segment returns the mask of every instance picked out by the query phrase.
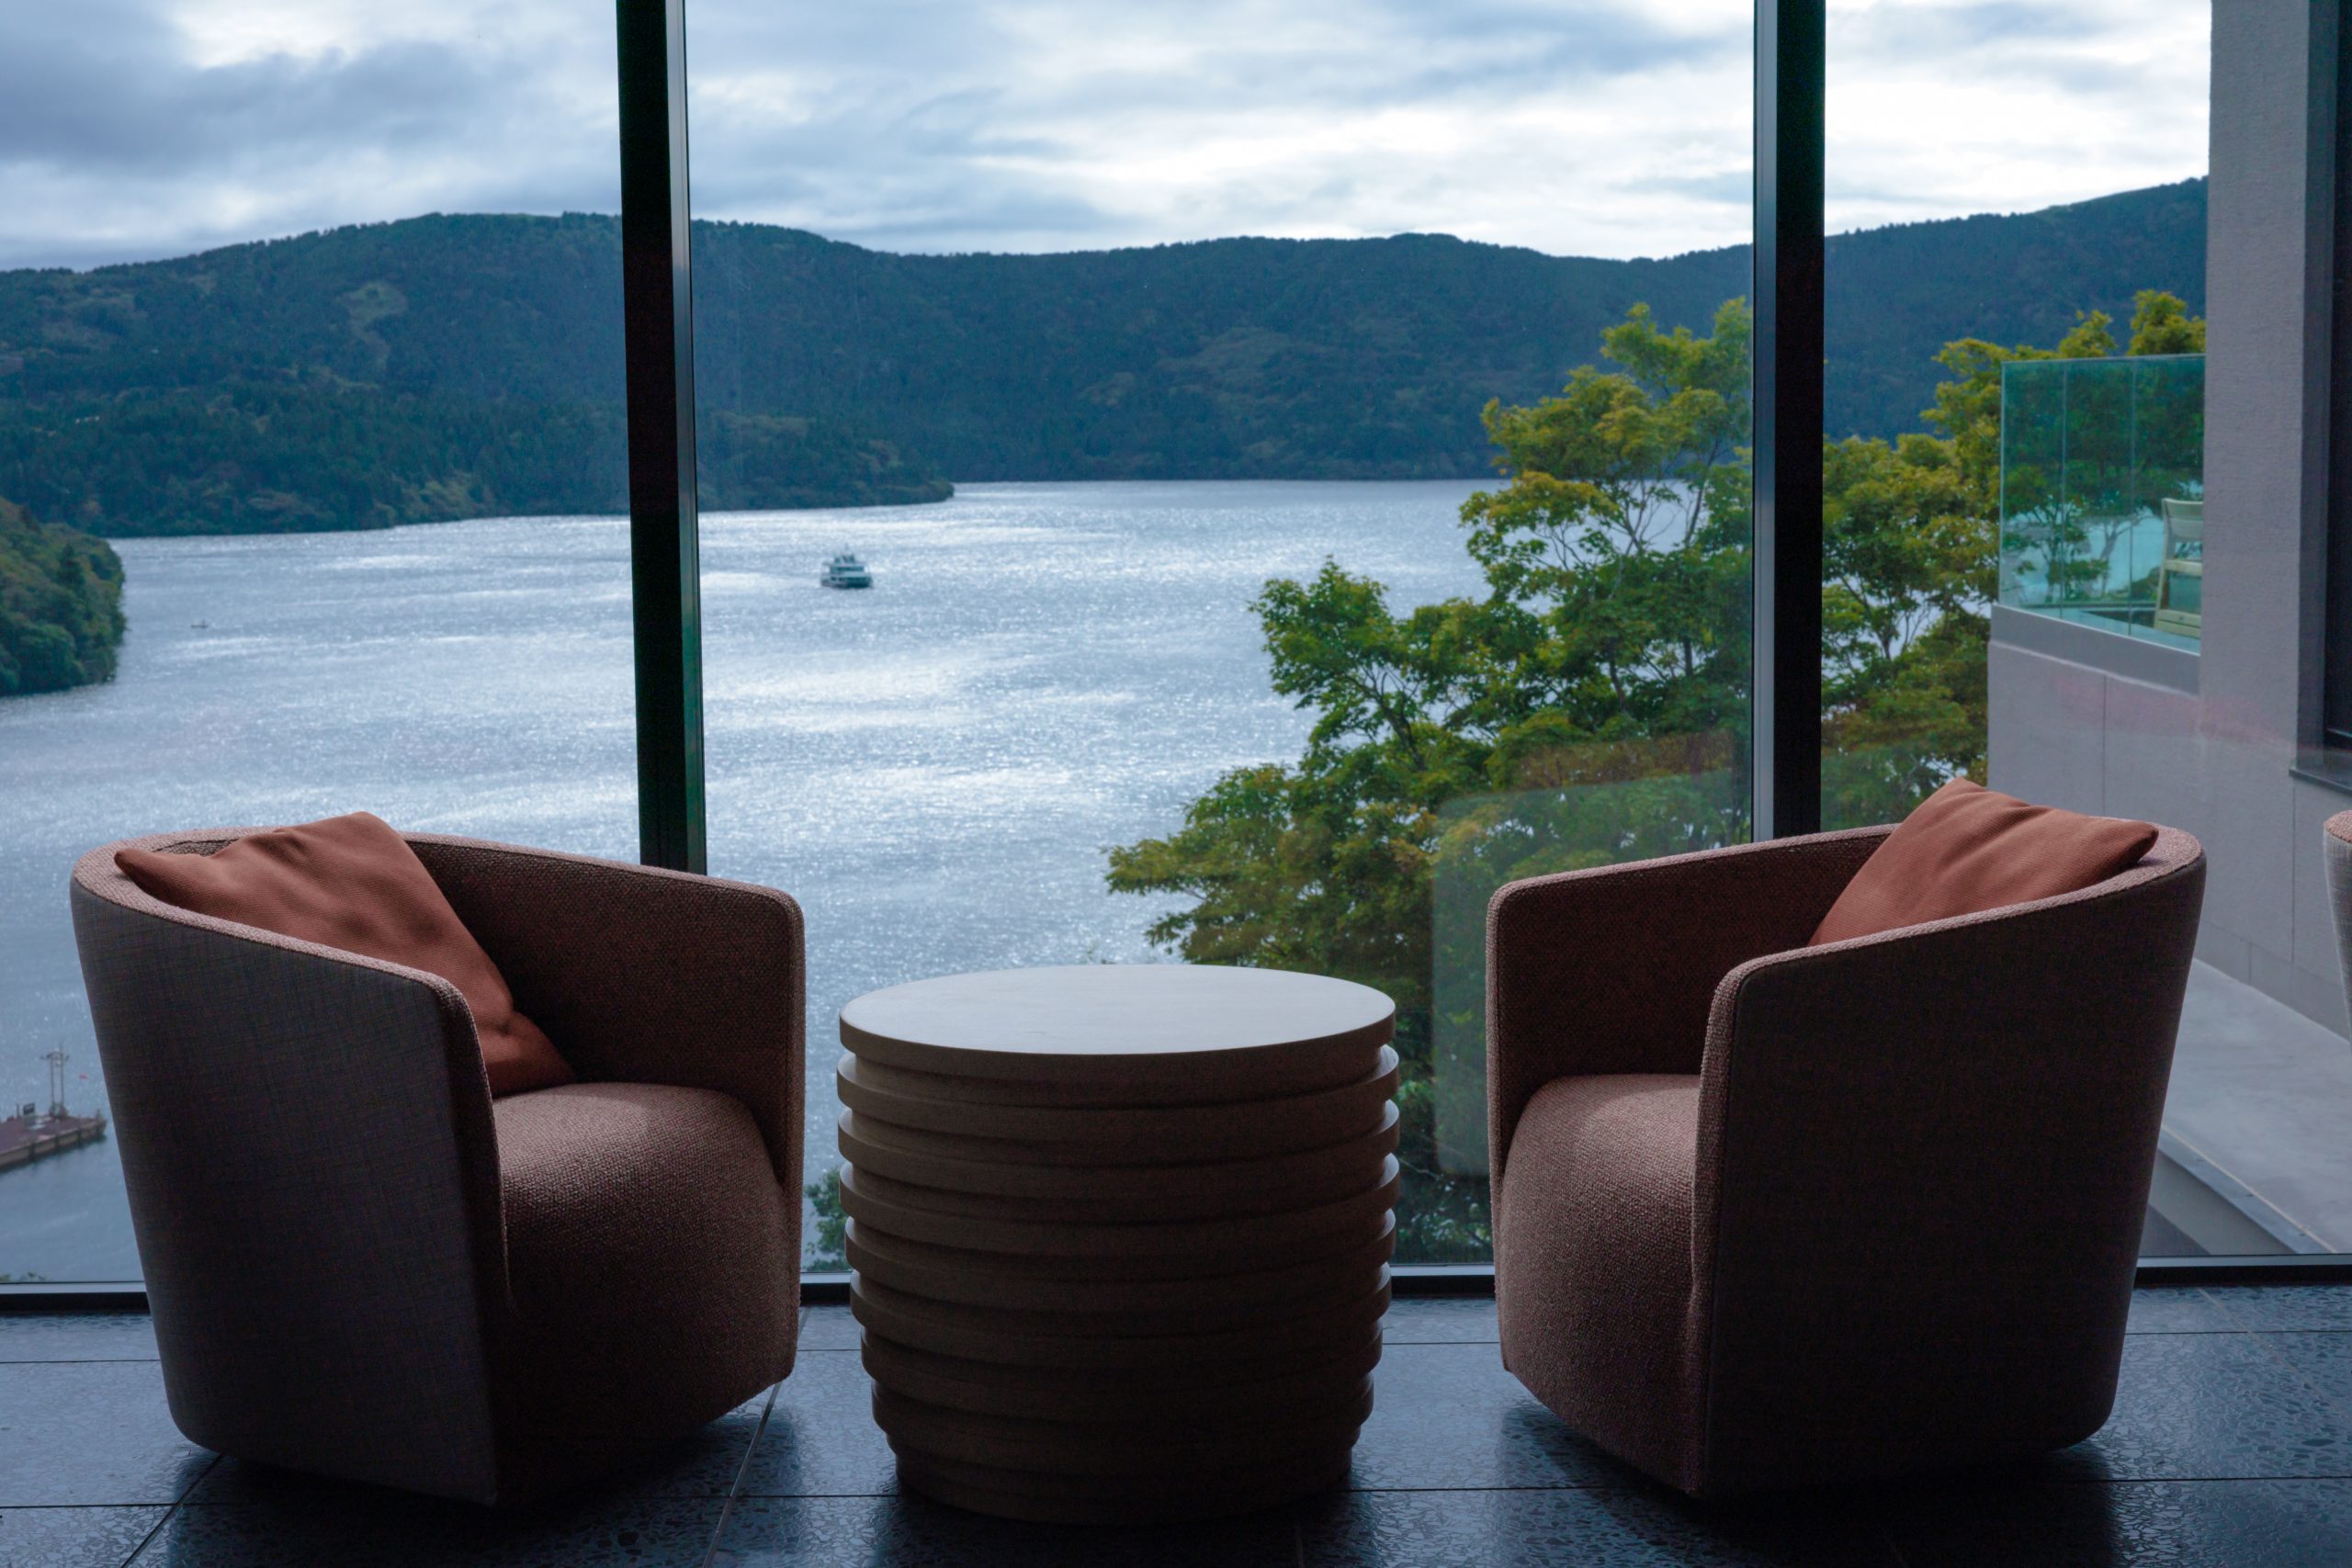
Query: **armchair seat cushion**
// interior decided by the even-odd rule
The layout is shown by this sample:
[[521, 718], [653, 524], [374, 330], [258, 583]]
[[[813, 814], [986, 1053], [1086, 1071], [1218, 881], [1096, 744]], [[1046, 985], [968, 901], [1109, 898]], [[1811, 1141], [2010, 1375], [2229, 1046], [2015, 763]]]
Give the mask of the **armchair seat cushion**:
[[762, 1134], [741, 1100], [713, 1090], [645, 1083], [581, 1083], [503, 1098], [493, 1104], [513, 1299], [503, 1339], [513, 1377], [502, 1416], [503, 1493], [539, 1491], [538, 1480], [617, 1463], [731, 1409], [745, 1390], [777, 1381], [788, 1371], [797, 1324], [790, 1314], [745, 1311], [747, 1299], [790, 1301], [797, 1280], [797, 1200], [778, 1186]]
[[1658, 1475], [1679, 1475], [1687, 1385], [1686, 1333], [1692, 1283], [1692, 1211], [1700, 1108], [1700, 1078], [1696, 1075], [1623, 1074], [1556, 1078], [1532, 1095], [1518, 1124], [1496, 1201], [1496, 1233], [1510, 1239], [1500, 1263], [1510, 1284], [1498, 1295], [1506, 1365], [1544, 1403], [1618, 1455]]

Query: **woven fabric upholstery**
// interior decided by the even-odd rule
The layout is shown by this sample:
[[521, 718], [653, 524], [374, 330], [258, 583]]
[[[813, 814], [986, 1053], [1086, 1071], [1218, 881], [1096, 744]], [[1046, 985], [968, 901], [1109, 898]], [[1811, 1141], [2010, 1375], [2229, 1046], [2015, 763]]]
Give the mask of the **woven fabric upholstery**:
[[1604, 1075], [1555, 1079], [1531, 1098], [1517, 1129], [1520, 1155], [1495, 1192], [1496, 1224], [1517, 1235], [1543, 1235], [1547, 1245], [1522, 1249], [1510, 1292], [1499, 1302], [1506, 1363], [1530, 1389], [1573, 1425], [1655, 1474], [1677, 1471], [1691, 1414], [1688, 1353], [1692, 1265], [1690, 1240], [1700, 1081], [1695, 1075]]
[[2329, 903], [2339, 955], [2339, 972], [2346, 998], [2347, 1010], [2352, 1010], [2352, 810], [2333, 815], [2324, 823], [2323, 842]]
[[[1683, 935], [1719, 920], [1752, 932], [1758, 922], [1720, 902], [1724, 884], [1677, 862], [1549, 879], [1547, 919], [1507, 926], [1510, 889], [1496, 901], [1489, 936], [1524, 993], [1560, 950], [1517, 944], [1607, 926], [1589, 912], [1642, 908], [1648, 920], [1615, 940], [1698, 954], [1685, 984], [1713, 996], [1701, 1025], [1694, 1139], [1675, 1120], [1633, 1113], [1661, 1091], [1654, 1078], [1609, 1079], [1629, 1057], [1668, 1055], [1649, 1020], [1634, 1021], [1634, 1047], [1606, 1037], [1623, 1010], [1563, 1041], [1519, 1032], [1520, 1011], [1491, 1004], [1490, 1053], [1518, 1102], [1496, 1113], [1498, 1283], [1506, 1361], [1550, 1407], [1622, 1457], [1689, 1493], [1712, 1495], [1994, 1460], [2067, 1445], [2097, 1430], [2110, 1408], [2174, 1040], [2193, 950], [2205, 868], [2195, 840], [2167, 829], [2138, 865], [2096, 886], [2060, 897], [1813, 948], [1801, 945], [1826, 902], [1820, 868], [1853, 863], [1854, 834], [1762, 845], [1782, 866], [1815, 868], [1786, 879], [1789, 946], [1713, 969], [1730, 942]], [[1670, 1445], [1636, 1411], [1667, 1339], [1679, 1332], [1684, 1359]], [[1688, 1249], [1689, 1303], [1679, 1328], [1660, 1303], [1673, 1281], [1655, 1262], [1661, 1244]], [[1661, 1208], [1658, 1160], [1692, 1160], [1688, 1224]], [[1563, 1170], [1591, 1199], [1575, 1207], [1532, 1198]], [[1632, 1243], [1625, 1214], [1651, 1216], [1671, 1242]], [[1663, 881], [1700, 895], [1675, 919]], [[1657, 1140], [1654, 1161], [1619, 1146], [1635, 1134]], [[1606, 890], [1618, 875], [1648, 884], [1639, 898]], [[1547, 1069], [1566, 1089], [1516, 1089]], [[1684, 1018], [1688, 996], [1651, 980]], [[1555, 1146], [1600, 1136], [1605, 1154]], [[1563, 1349], [1571, 1325], [1591, 1344]]]
[[[639, 1450], [679, 1437], [789, 1371], [797, 1304], [803, 987], [799, 911], [767, 889], [469, 840], [409, 839], [533, 1017], [577, 1034], [580, 1106], [495, 1120], [473, 1024], [461, 994], [445, 978], [172, 908], [140, 890], [114, 864], [119, 848], [201, 852], [253, 829], [228, 829], [134, 839], [85, 855], [71, 885], [75, 927], [173, 1416], [192, 1440], [246, 1459], [475, 1501], [516, 1501], [580, 1481]], [[630, 1260], [591, 1286], [562, 1252]], [[568, 1130], [583, 1145], [569, 1168], [553, 1142]], [[502, 1144], [513, 1142], [516, 1181], [502, 1190]], [[583, 1425], [554, 1432], [559, 1409]]]
[[464, 922], [500, 967], [521, 1007], [561, 1043], [567, 1060], [583, 1080], [652, 1082], [717, 1089], [743, 1102], [760, 1127], [779, 1184], [797, 1195], [802, 1179], [805, 1008], [802, 914], [792, 897], [763, 886], [536, 850], [431, 835], [408, 838]]
[[339, 1476], [487, 1501], [496, 1490], [486, 1326], [505, 1290], [487, 1079], [464, 1000], [447, 980], [178, 909], [143, 893], [116, 868], [110, 845], [83, 858], [72, 882], [73, 916], [171, 1412], [183, 1433], [209, 1449]]
[[493, 1096], [569, 1082], [573, 1076], [551, 1043], [529, 1018], [515, 1009], [503, 976], [458, 918], [412, 849], [390, 826], [370, 813], [356, 812], [306, 824], [249, 834], [208, 853], [162, 852], [127, 848], [117, 852], [118, 867], [141, 888], [177, 907], [441, 976], [458, 987], [471, 1013]]
[[744, 1303], [788, 1301], [797, 1293], [798, 1208], [771, 1177], [764, 1140], [741, 1102], [713, 1090], [644, 1084], [581, 1084], [505, 1098], [494, 1102], [513, 1294], [499, 1429], [509, 1484], [533, 1492], [570, 1475], [600, 1472], [718, 1416], [790, 1370], [797, 1323], [791, 1312], [744, 1311]]
[[[1715, 986], [1736, 965], [1761, 954], [1802, 946], [1849, 880], [1892, 829], [1874, 828], [1528, 879], [1505, 886], [1490, 901], [1487, 931], [1489, 1162], [1498, 1184], [1506, 1171], [1515, 1122], [1528, 1098], [1551, 1079], [1577, 1073], [1697, 1073]], [[1498, 1270], [1507, 1268], [1498, 1236]]]

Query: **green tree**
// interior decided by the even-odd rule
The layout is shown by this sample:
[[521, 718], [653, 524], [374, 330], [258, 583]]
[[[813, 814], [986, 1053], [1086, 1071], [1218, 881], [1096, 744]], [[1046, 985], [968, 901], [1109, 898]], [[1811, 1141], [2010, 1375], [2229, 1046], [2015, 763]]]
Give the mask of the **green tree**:
[[[1232, 772], [1191, 807], [1176, 833], [1113, 851], [1109, 877], [1114, 889], [1189, 894], [1190, 907], [1154, 924], [1150, 936], [1193, 961], [1319, 969], [1381, 987], [1397, 1001], [1408, 1197], [1399, 1218], [1407, 1257], [1475, 1256], [1487, 1246], [1483, 1184], [1450, 1177], [1441, 1157], [1432, 1036], [1433, 893], [1440, 857], [1505, 868], [1525, 863], [1503, 846], [1528, 834], [1549, 847], [1545, 859], [1721, 843], [1737, 826], [1719, 802], [1687, 798], [1682, 783], [1694, 752], [1721, 761], [1745, 711], [1747, 310], [1736, 300], [1721, 308], [1709, 335], [1661, 331], [1643, 309], [1606, 333], [1601, 350], [1613, 369], [1578, 369], [1560, 396], [1526, 408], [1489, 404], [1484, 420], [1510, 483], [1467, 501], [1461, 518], [1487, 592], [1396, 614], [1380, 585], [1329, 562], [1311, 581], [1272, 581], [1256, 600], [1277, 690], [1317, 716], [1303, 759]], [[1544, 808], [1537, 820], [1452, 809], [1466, 800], [1533, 796], [1549, 807], [1579, 782], [1657, 784], [1645, 815]]]
[[2128, 352], [2132, 355], [2201, 354], [2206, 350], [2206, 323], [2204, 318], [2189, 316], [2185, 302], [2166, 291], [2144, 289], [2136, 292]]
[[66, 527], [40, 523], [9, 501], [0, 498], [0, 696], [53, 691], [111, 679], [125, 626], [121, 606], [122, 564], [110, 545]]
[[1953, 775], [1983, 779], [1986, 715], [1986, 608], [1995, 589], [1994, 525], [1985, 487], [1972, 481], [1955, 441], [1914, 433], [1893, 443], [1852, 438], [1827, 446], [1824, 456], [1825, 526], [1824, 637], [1825, 823], [1839, 827], [1892, 819]]
[[[2015, 362], [2111, 356], [2117, 349], [2109, 318], [2097, 310], [2084, 313], [2054, 350], [1968, 339], [1951, 343], [1937, 357], [1947, 376], [1922, 418], [1933, 433], [1830, 444], [1825, 453], [1825, 820], [1834, 827], [1893, 819], [1945, 780], [1962, 773], [1984, 782], [1989, 607], [1997, 592], [2005, 367]], [[2203, 352], [2204, 324], [2172, 293], [2143, 289], [2136, 294], [2128, 345], [2132, 355]], [[2076, 407], [2069, 423], [2078, 438], [2076, 488], [2098, 490], [2098, 436], [2129, 429], [2119, 407]], [[2081, 519], [2061, 513], [2053, 500], [2047, 507], [2081, 552], [2070, 569], [2084, 577], [2107, 571]], [[2029, 465], [2009, 474], [2012, 510], [2031, 506], [2032, 488], [2047, 479]], [[2119, 380], [2081, 383], [2085, 399], [2116, 400], [2126, 394]], [[2116, 489], [2132, 464], [2120, 453], [2109, 455]], [[2040, 410], [2007, 410], [2012, 420], [2044, 417]]]
[[803, 1271], [820, 1273], [845, 1271], [848, 1267], [846, 1256], [846, 1216], [842, 1203], [841, 1169], [833, 1167], [803, 1189], [816, 1220], [804, 1243]]

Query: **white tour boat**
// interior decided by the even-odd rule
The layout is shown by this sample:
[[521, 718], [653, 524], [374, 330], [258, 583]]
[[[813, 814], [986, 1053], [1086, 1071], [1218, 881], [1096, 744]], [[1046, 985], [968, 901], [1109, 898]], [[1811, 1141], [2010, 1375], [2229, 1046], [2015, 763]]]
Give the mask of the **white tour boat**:
[[872, 587], [873, 580], [869, 570], [854, 553], [845, 551], [834, 554], [819, 577], [820, 586], [843, 589], [866, 589]]

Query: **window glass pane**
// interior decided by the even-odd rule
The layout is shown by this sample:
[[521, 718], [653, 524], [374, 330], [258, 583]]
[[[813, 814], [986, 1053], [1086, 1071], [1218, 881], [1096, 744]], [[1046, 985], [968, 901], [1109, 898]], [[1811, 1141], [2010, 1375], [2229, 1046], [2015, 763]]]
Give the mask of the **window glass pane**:
[[[1830, 7], [1827, 578], [1825, 587], [1828, 823], [1842, 827], [1896, 819], [1945, 781], [1963, 775], [2041, 804], [2175, 826], [2202, 840], [2209, 877], [2142, 1242], [2145, 1256], [2263, 1255], [2352, 1249], [2352, 1183], [2338, 1133], [2352, 1093], [2318, 825], [2340, 796], [2292, 779], [2301, 675], [2318, 657], [2297, 645], [2295, 545], [2267, 525], [2262, 485], [2294, 486], [2292, 458], [2239, 459], [2239, 500], [2205, 519], [2207, 467], [2225, 450], [2208, 429], [2258, 424], [2298, 395], [2243, 360], [2238, 383], [2207, 382], [2208, 254], [2301, 256], [2304, 213], [2253, 198], [2287, 144], [2210, 174], [2236, 183], [2242, 221], [2208, 236], [2208, 110], [2246, 149], [2302, 38], [2214, 39], [2206, 3], [2048, 7], [2030, 28], [2006, 6], [1887, 0]], [[2249, 283], [2260, 269], [2237, 261], [2231, 309], [2300, 332], [2292, 288]], [[2124, 998], [2152, 977], [2118, 970], [2094, 951], [2056, 980]], [[2223, 105], [2215, 46], [2246, 51]], [[2001, 1216], [1984, 1216], [1986, 1242], [1999, 1246]]]
[[[700, 0], [691, 43], [713, 869], [787, 888], [808, 910], [812, 1268], [842, 1266], [833, 1186], [837, 1012], [865, 990], [921, 976], [1002, 966], [1180, 960], [1325, 971], [1377, 986], [1396, 999], [1405, 1076], [1403, 1261], [1487, 1257], [1481, 987], [1484, 899], [1503, 878], [1742, 838], [1747, 635], [1746, 320], [1751, 16], [1739, 3], [1614, 11], [1563, 4], [1465, 16], [1437, 6], [1230, 3], [1170, 11], [1064, 4], [743, 5]], [[871, 588], [820, 587], [838, 553], [855, 555]]]
[[0, 29], [12, 95], [0, 164], [0, 1279], [135, 1280], [139, 1268], [66, 905], [67, 873], [81, 852], [134, 834], [374, 812], [399, 827], [635, 857], [612, 19], [609, 7], [369, 7], [197, 1], [161, 16], [146, 6], [7, 7]]
[[2193, 650], [2196, 638], [2177, 614], [2156, 626], [2158, 594], [2186, 603], [2197, 568], [2166, 561], [2165, 503], [2182, 520], [2200, 509], [2207, 6], [2190, 3], [2123, 10], [2085, 1], [2024, 29], [1998, 5], [1925, 0], [1857, 0], [1829, 6], [1827, 180], [1828, 211], [1825, 823], [1833, 827], [1891, 820], [1956, 774], [1985, 779], [1993, 606]]

